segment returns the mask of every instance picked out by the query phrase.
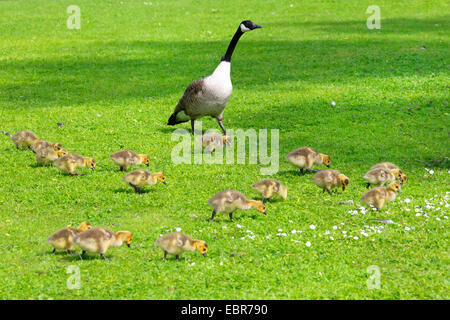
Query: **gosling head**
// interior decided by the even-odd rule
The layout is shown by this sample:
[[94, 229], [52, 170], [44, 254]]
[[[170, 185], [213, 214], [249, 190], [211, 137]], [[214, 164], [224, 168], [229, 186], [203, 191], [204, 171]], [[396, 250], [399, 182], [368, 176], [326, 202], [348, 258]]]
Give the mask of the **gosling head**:
[[324, 164], [329, 168], [330, 166], [330, 157], [327, 155], [323, 154], [319, 154], [319, 155], [321, 158]]
[[406, 175], [405, 174], [401, 174], [400, 182], [402, 186], [404, 183], [406, 183], [407, 179]]
[[56, 152], [57, 152], [61, 150], [62, 148], [62, 147], [61, 143], [57, 142], [50, 145]]
[[127, 246], [130, 247], [130, 244], [132, 240], [132, 233], [129, 231], [118, 231], [116, 234], [116, 238], [126, 243]]
[[340, 183], [342, 187], [342, 189], [344, 192], [349, 183], [349, 178], [342, 174], [341, 173], [338, 177]]
[[222, 142], [224, 145], [231, 146], [232, 140], [232, 138], [228, 136], [223, 136], [222, 138]]
[[165, 175], [161, 172], [158, 172], [152, 175], [155, 177], [156, 177], [157, 181], [159, 181], [163, 183], [164, 184], [168, 184], [166, 183], [166, 179]]
[[245, 20], [241, 22], [240, 26], [240, 30], [244, 33], [248, 31], [250, 31], [258, 28], [262, 28], [262, 26], [260, 26], [249, 20]]
[[206, 242], [201, 240], [194, 240], [194, 245], [195, 249], [199, 251], [205, 258], [208, 250], [208, 246]]
[[391, 183], [390, 183], [387, 189], [388, 189], [392, 191], [396, 192], [400, 194], [401, 192], [401, 186], [399, 182], [395, 181]]
[[250, 206], [261, 212], [266, 215], [266, 207], [262, 201], [258, 201], [250, 200], [248, 203]]
[[68, 151], [66, 149], [62, 148], [58, 150], [57, 149], [56, 153], [58, 157], [62, 157], [68, 154]]
[[88, 222], [82, 222], [77, 228], [76, 230], [78, 232], [76, 233], [80, 233], [92, 228], [91, 224]]
[[144, 164], [148, 167], [149, 167], [149, 156], [145, 154], [139, 154], [138, 157], [140, 162]]
[[95, 159], [91, 158], [88, 157], [83, 159], [86, 166], [88, 166], [91, 170], [95, 170], [96, 164], [96, 163]]
[[392, 169], [390, 172], [395, 178], [401, 181], [402, 177], [402, 171], [399, 169]]

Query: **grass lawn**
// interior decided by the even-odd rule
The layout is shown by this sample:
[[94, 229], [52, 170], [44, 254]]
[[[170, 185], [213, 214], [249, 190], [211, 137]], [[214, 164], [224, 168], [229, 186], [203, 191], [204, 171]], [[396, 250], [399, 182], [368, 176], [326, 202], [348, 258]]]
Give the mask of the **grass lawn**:
[[[27, 1], [0, 1], [0, 130], [13, 133], [26, 128], [49, 140], [61, 142], [69, 151], [96, 158], [98, 169], [84, 176], [70, 177], [53, 168], [36, 167], [33, 152], [17, 150], [7, 136], [0, 137], [0, 256], [1, 299], [449, 299], [449, 152], [450, 148], [449, 67], [449, 10], [448, 1], [317, 1], [253, 1], [154, 0], [148, 1], [31, 0]], [[264, 28], [243, 35], [232, 59], [233, 94], [223, 116], [227, 129], [279, 129], [280, 168], [273, 177], [288, 186], [288, 200], [275, 199], [267, 205], [267, 217], [256, 211], [237, 212], [232, 223], [226, 214], [218, 214], [214, 223], [207, 222], [212, 212], [206, 201], [219, 190], [236, 189], [257, 200], [259, 196], [250, 186], [261, 178], [260, 164], [175, 165], [171, 158], [173, 128], [165, 124], [188, 83], [214, 71], [240, 21], [250, 19]], [[54, 230], [85, 221], [97, 226], [134, 232], [132, 247], [111, 248], [106, 255], [114, 261], [107, 262], [92, 254], [85, 261], [62, 253], [53, 255], [46, 239]], [[357, 206], [365, 188], [364, 173], [377, 161], [393, 161], [409, 176], [401, 195], [379, 212], [362, 213]], [[307, 145], [331, 156], [331, 167], [345, 173], [351, 180], [348, 190], [325, 195], [310, 181], [311, 175], [303, 176], [283, 158], [290, 150]], [[150, 155], [150, 171], [164, 171], [168, 185], [157, 184], [139, 195], [121, 181], [123, 175], [108, 157], [122, 147]], [[207, 259], [196, 253], [185, 253], [179, 261], [162, 262], [162, 251], [151, 247], [159, 235], [177, 228], [209, 244]], [[81, 30], [68, 30], [66, 8], [73, 3], [81, 8]], [[381, 8], [381, 30], [368, 30], [366, 8], [375, 4]], [[81, 268], [81, 289], [67, 289], [68, 266]], [[369, 265], [380, 268], [380, 289], [368, 289]], [[219, 128], [214, 119], [204, 119], [203, 128]], [[381, 224], [368, 218], [392, 219], [396, 224]], [[189, 122], [175, 127], [190, 129]], [[350, 199], [355, 203], [339, 204]]]

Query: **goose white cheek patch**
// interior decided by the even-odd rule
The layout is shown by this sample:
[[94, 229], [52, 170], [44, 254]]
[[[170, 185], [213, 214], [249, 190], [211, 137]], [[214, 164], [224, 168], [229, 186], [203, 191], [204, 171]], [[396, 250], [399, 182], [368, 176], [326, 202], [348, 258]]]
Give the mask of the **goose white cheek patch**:
[[248, 29], [244, 24], [241, 24], [240, 27], [241, 31], [244, 32], [250, 31], [249, 27]]

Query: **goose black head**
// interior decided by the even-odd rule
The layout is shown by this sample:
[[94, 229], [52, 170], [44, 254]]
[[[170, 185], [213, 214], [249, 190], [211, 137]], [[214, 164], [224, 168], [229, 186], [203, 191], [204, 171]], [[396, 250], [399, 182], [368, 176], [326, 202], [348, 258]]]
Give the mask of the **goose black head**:
[[248, 31], [250, 31], [258, 28], [262, 28], [262, 26], [260, 26], [249, 20], [244, 20], [246, 21], [242, 21], [240, 25], [240, 30], [244, 33]]

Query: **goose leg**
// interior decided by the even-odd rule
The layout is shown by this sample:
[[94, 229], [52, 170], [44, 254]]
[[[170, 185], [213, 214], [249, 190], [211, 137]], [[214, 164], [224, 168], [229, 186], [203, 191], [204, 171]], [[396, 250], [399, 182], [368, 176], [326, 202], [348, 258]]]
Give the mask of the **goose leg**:
[[262, 201], [264, 204], [266, 200], [264, 196], [262, 196]]
[[232, 221], [232, 217], [233, 213], [229, 213], [230, 221]]
[[104, 259], [110, 262], [112, 260], [108, 258], [106, 257], [105, 257], [103, 253], [100, 253], [100, 256]]
[[302, 167], [300, 170], [300, 174], [302, 177], [305, 173], [304, 174], [304, 170]]
[[195, 130], [195, 120], [191, 120], [191, 124], [192, 132], [193, 136], [195, 133], [194, 128]]
[[166, 261], [167, 259], [167, 251], [164, 251], [164, 255], [163, 260]]
[[216, 213], [215, 210], [213, 210], [211, 220], [210, 218], [210, 222], [213, 222], [214, 218]]
[[83, 258], [86, 252], [84, 249], [80, 255], [80, 260], [83, 260]]
[[370, 187], [370, 183], [367, 183], [366, 188], [369, 188]]
[[56, 248], [54, 248], [52, 252], [54, 255], [56, 251]]
[[223, 118], [221, 113], [217, 118], [217, 120], [225, 136], [226, 136], [226, 130], [223, 124]]
[[179, 260], [179, 255], [176, 255], [176, 260]]

